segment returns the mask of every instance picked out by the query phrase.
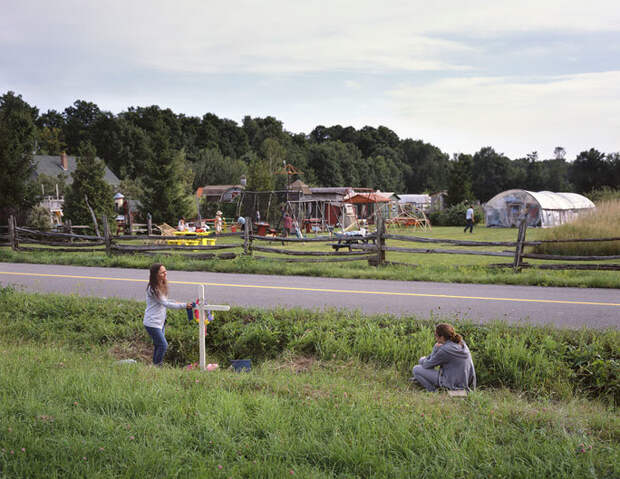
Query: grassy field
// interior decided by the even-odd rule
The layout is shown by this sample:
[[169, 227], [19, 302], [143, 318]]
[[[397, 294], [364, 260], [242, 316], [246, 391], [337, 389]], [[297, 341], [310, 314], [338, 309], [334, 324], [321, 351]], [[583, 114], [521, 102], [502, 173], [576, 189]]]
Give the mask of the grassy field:
[[[543, 231], [540, 239], [552, 240], [557, 239], [602, 238], [620, 238], [620, 199], [601, 201], [597, 204], [596, 213], [583, 216], [579, 218], [574, 222], [565, 224], [556, 228], [548, 229]], [[544, 244], [536, 247], [536, 252], [551, 254], [578, 255], [620, 255], [620, 240], [611, 242]]]
[[[104, 252], [88, 253], [13, 252], [8, 248], [0, 248], [0, 261], [140, 268], [145, 269], [154, 261], [164, 262], [170, 269], [204, 271], [323, 276], [329, 277], [391, 279], [396, 280], [415, 280], [449, 282], [470, 282], [474, 283], [616, 288], [620, 287], [620, 275], [611, 271], [560, 271], [525, 270], [515, 274], [511, 268], [488, 268], [490, 264], [511, 262], [512, 258], [485, 256], [436, 254], [417, 254], [390, 252], [386, 254], [387, 261], [401, 263], [405, 265], [391, 265], [379, 268], [370, 267], [366, 261], [359, 261], [343, 263], [300, 263], [291, 264], [276, 260], [265, 260], [242, 257], [232, 260], [201, 260], [185, 258], [177, 254], [152, 256], [138, 255], [127, 255], [107, 257]], [[396, 234], [405, 234], [432, 238], [489, 241], [515, 241], [516, 229], [474, 228], [474, 234], [464, 233], [461, 227], [437, 227], [430, 231], [408, 230], [392, 230]], [[287, 249], [303, 251], [332, 251], [329, 243], [311, 243], [299, 244], [291, 243], [286, 245]], [[433, 245], [389, 240], [388, 245], [413, 248], [427, 247], [435, 249], [474, 249], [471, 247], [457, 247], [449, 245]], [[538, 240], [544, 232], [539, 229], [529, 229], [528, 240]], [[481, 250], [500, 251], [513, 250], [513, 247], [482, 247]], [[279, 242], [267, 243], [260, 241], [260, 246], [283, 247]], [[225, 243], [241, 240], [237, 238], [224, 238]], [[260, 256], [279, 257], [270, 253], [260, 253]], [[231, 250], [237, 253], [242, 252], [241, 243], [239, 249]], [[535, 265], [541, 261], [527, 260]]]
[[[170, 312], [167, 333], [171, 347], [163, 369], [148, 366], [150, 346], [140, 321], [144, 303], [47, 295], [30, 295], [5, 289], [0, 290], [0, 467], [0, 477], [23, 478], [121, 477], [308, 478], [513, 477], [542, 478], [589, 477], [612, 478], [620, 476], [620, 417], [617, 413], [619, 342], [618, 331], [567, 331], [544, 328], [511, 328], [500, 323], [484, 326], [458, 324], [472, 350], [481, 388], [463, 400], [412, 389], [407, 380], [410, 364], [431, 348], [433, 319], [366, 317], [354, 314], [239, 310], [219, 315], [209, 328], [207, 361], [223, 365], [219, 371], [203, 372], [185, 367], [197, 358], [196, 326], [189, 327], [182, 312]], [[252, 358], [252, 372], [238, 374], [226, 369], [230, 357]], [[139, 360], [134, 364], [117, 362], [130, 356]]]

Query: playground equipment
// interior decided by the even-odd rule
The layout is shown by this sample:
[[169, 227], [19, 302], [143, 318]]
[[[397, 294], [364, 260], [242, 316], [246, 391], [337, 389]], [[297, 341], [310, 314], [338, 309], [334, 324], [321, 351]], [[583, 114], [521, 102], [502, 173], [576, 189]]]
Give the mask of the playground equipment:
[[414, 207], [408, 204], [398, 204], [398, 215], [392, 218], [386, 219], [385, 223], [387, 228], [394, 227], [411, 227], [415, 229], [418, 228], [425, 231], [432, 229], [430, 221], [424, 212], [420, 208]]

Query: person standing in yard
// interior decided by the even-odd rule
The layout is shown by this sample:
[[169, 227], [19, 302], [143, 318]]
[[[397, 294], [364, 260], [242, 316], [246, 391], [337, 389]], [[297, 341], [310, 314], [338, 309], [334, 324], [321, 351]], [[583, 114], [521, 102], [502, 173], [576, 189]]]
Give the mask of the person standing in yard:
[[218, 235], [222, 233], [222, 212], [218, 210], [216, 213], [215, 222], [215, 231], [216, 235]]
[[156, 263], [150, 267], [149, 281], [146, 291], [146, 306], [143, 323], [154, 344], [153, 363], [155, 366], [159, 366], [163, 363], [163, 358], [168, 346], [165, 336], [166, 309], [190, 309], [193, 303], [183, 303], [167, 300], [168, 291], [167, 272], [165, 267], [162, 264]]
[[463, 232], [467, 232], [468, 228], [470, 231], [470, 233], [473, 233], [474, 219], [474, 212], [473, 205], [472, 206], [471, 203], [466, 211], [466, 226]]
[[451, 325], [443, 323], [437, 325], [435, 331], [436, 343], [430, 355], [420, 358], [418, 365], [414, 366], [412, 379], [429, 391], [435, 391], [439, 386], [451, 390], [473, 390], [476, 386], [476, 375], [470, 351], [461, 335], [457, 334]]
[[287, 213], [285, 213], [283, 219], [283, 237], [287, 237], [290, 232], [291, 234], [291, 230], [293, 226], [293, 221], [291, 216]]

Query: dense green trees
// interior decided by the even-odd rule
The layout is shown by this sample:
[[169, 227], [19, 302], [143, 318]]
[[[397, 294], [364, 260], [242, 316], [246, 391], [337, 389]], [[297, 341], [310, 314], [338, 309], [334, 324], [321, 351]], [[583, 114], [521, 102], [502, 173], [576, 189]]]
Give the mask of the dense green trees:
[[38, 110], [25, 102], [21, 96], [10, 91], [0, 97], [0, 218], [5, 225], [8, 214], [26, 215], [28, 210], [38, 199], [38, 194], [31, 179], [35, 166], [32, 154], [34, 147], [36, 135], [35, 121], [38, 115]]
[[73, 181], [65, 195], [65, 202], [63, 210], [66, 217], [71, 219], [74, 224], [92, 224], [93, 222], [91, 214], [86, 203], [86, 198], [96, 217], [100, 222], [102, 215], [106, 215], [109, 219], [113, 219], [113, 188], [105, 182], [104, 177], [105, 164], [97, 159], [94, 146], [89, 142], [82, 142], [78, 150], [77, 165], [72, 174]]
[[541, 159], [535, 151], [523, 158], [512, 160], [488, 146], [472, 154], [458, 154], [452, 159], [434, 145], [413, 139], [400, 139], [396, 133], [385, 126], [356, 128], [341, 125], [317, 126], [308, 134], [287, 132], [281, 121], [271, 116], [262, 118], [244, 117], [241, 124], [207, 113], [201, 117], [186, 116], [158, 106], [132, 107], [117, 114], [101, 110], [96, 104], [79, 99], [62, 112], [50, 110], [41, 115], [11, 91], [2, 97], [0, 109], [0, 158], [4, 167], [0, 189], [2, 208], [27, 208], [37, 197], [26, 191], [33, 166], [30, 153], [35, 150], [41, 154], [77, 153], [81, 141], [90, 141], [103, 161], [143, 203], [143, 209], [152, 213], [156, 221], [176, 221], [177, 216], [190, 215], [194, 203], [188, 197], [197, 187], [209, 184], [237, 184], [243, 174], [247, 176], [249, 190], [282, 189], [286, 184], [286, 176], [279, 174], [285, 162], [303, 172], [300, 179], [312, 186], [348, 186], [367, 187], [400, 193], [429, 193], [448, 189], [450, 205], [472, 200], [486, 201], [498, 192], [511, 188], [539, 190], [586, 192], [604, 186], [618, 189], [620, 181], [620, 156], [616, 153], [605, 154], [593, 149], [581, 153], [571, 164], [563, 147], [557, 147], [550, 159]]

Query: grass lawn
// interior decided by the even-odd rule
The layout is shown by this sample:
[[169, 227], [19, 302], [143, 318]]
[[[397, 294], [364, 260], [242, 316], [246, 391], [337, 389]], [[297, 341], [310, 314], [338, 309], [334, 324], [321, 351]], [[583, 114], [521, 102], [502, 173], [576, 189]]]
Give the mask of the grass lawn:
[[[512, 258], [485, 256], [442, 254], [418, 254], [395, 252], [386, 252], [386, 260], [404, 265], [391, 265], [379, 268], [372, 267], [364, 260], [342, 263], [286, 263], [276, 259], [268, 260], [239, 257], [233, 260], [202, 260], [186, 258], [177, 254], [152, 256], [140, 255], [123, 255], [107, 257], [104, 252], [84, 253], [14, 252], [7, 248], [0, 248], [0, 261], [143, 268], [147, 268], [154, 261], [164, 262], [170, 269], [269, 274], [304, 275], [334, 277], [479, 283], [620, 288], [620, 275], [612, 271], [548, 271], [527, 269], [515, 274], [511, 268], [488, 268], [490, 264], [511, 263]], [[462, 227], [436, 227], [429, 231], [398, 229], [389, 232], [429, 238], [476, 240], [481, 241], [515, 241], [517, 233], [515, 229], [476, 227], [473, 234], [463, 233]], [[514, 247], [464, 247], [388, 240], [388, 246], [415, 248], [450, 249], [501, 251], [514, 251]], [[287, 243], [284, 248], [280, 242], [256, 242], [257, 245], [303, 251], [332, 251], [330, 243]], [[527, 240], [537, 240], [544, 232], [539, 229], [529, 229], [527, 235]], [[241, 254], [241, 238], [221, 238], [226, 244], [238, 242], [240, 247], [229, 251]], [[283, 255], [262, 252], [258, 255], [283, 259]], [[542, 263], [536, 260], [527, 260], [531, 264]]]
[[2, 344], [0, 368], [0, 476], [16, 478], [129, 477], [302, 478], [439, 478], [452, 477], [475, 478], [504, 477], [551, 478], [620, 477], [620, 420], [616, 410], [595, 401], [579, 399], [560, 401], [526, 399], [505, 389], [475, 392], [465, 399], [451, 399], [443, 393], [429, 393], [410, 389], [392, 369], [376, 369], [354, 361], [315, 361], [309, 358], [285, 357], [264, 362], [249, 373], [236, 374], [227, 370], [208, 372], [167, 367], [159, 369], [142, 364], [119, 364], [101, 348], [80, 352], [50, 344]]

